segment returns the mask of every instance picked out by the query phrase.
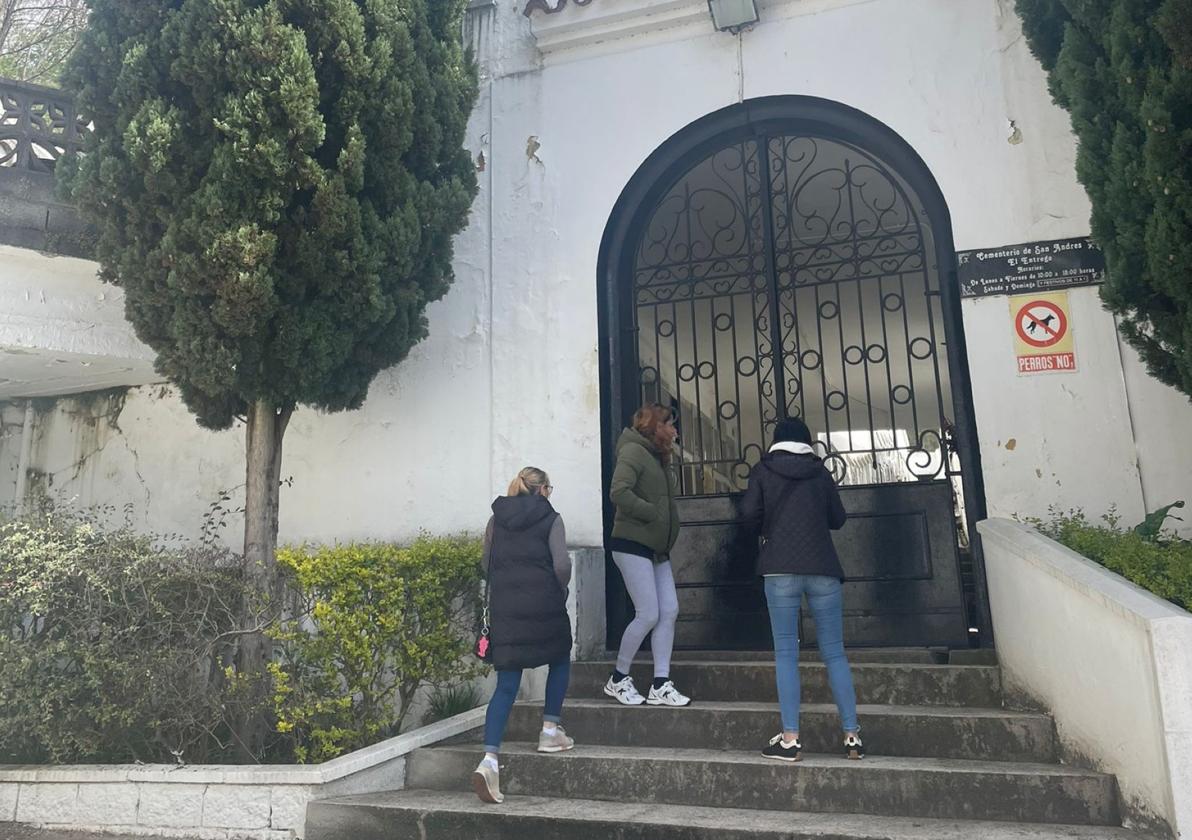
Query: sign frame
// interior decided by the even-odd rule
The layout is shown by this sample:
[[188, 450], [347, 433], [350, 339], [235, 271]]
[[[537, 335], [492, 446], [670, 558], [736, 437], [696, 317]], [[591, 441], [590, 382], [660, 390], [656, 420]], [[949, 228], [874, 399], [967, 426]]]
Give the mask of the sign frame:
[[1075, 238], [1025, 243], [1004, 247], [957, 252], [957, 278], [962, 299], [1049, 292], [1085, 286], [1098, 285], [1104, 281], [1106, 271], [1104, 253], [1088, 236]]

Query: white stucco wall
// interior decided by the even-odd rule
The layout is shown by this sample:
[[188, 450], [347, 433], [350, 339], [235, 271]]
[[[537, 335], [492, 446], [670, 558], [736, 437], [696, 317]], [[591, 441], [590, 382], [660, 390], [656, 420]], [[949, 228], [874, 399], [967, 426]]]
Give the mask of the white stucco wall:
[[[489, 500], [487, 412], [469, 409], [462, 395], [487, 391], [485, 353], [480, 341], [451, 341], [457, 334], [449, 318], [439, 320], [438, 333], [415, 351], [407, 365], [378, 377], [364, 411], [332, 415], [303, 410], [295, 414], [285, 441], [281, 511], [281, 537], [287, 541], [411, 537], [421, 529], [442, 533], [479, 529]], [[200, 428], [172, 389], [162, 385], [133, 389], [124, 400], [86, 396], [64, 398], [38, 412], [32, 467], [41, 477], [30, 482], [34, 488], [47, 487], [55, 498], [86, 506], [113, 506], [122, 521], [124, 505], [131, 502], [134, 526], [162, 534], [198, 535], [208, 506], [224, 491], [232, 493], [231, 508], [242, 504], [244, 477], [243, 427], [216, 433]], [[19, 442], [20, 428], [6, 423], [0, 465], [7, 465]], [[0, 471], [0, 506], [11, 497], [16, 474]], [[238, 522], [228, 525], [227, 540], [235, 547], [240, 539]]]
[[[379, 376], [362, 411], [332, 417], [300, 410], [287, 437], [284, 474], [295, 479], [282, 493], [282, 538], [286, 540], [408, 536], [420, 529], [455, 531], [480, 528], [488, 503], [518, 468], [530, 462], [548, 469], [574, 545], [598, 545], [602, 539], [596, 266], [602, 233], [620, 192], [646, 157], [687, 123], [744, 98], [791, 92], [833, 99], [869, 113], [898, 132], [926, 160], [950, 205], [957, 249], [970, 249], [1088, 233], [1088, 203], [1073, 173], [1074, 145], [1065, 114], [1049, 102], [1042, 71], [1026, 49], [1010, 0], [774, 0], [762, 3], [762, 24], [738, 37], [712, 31], [704, 4], [640, 0], [599, 0], [529, 21], [509, 2], [471, 12], [468, 30], [482, 64], [481, 93], [466, 144], [484, 164], [470, 226], [457, 240], [456, 283], [447, 298], [429, 308], [430, 336], [400, 368]], [[1192, 495], [1192, 450], [1177, 430], [1192, 427], [1189, 402], [1143, 377], [1127, 352], [1125, 374], [1111, 317], [1101, 311], [1093, 288], [1071, 292], [1079, 372], [1028, 377], [1016, 375], [1006, 299], [965, 301], [963, 308], [990, 512], [1003, 515], [1079, 506], [1096, 515], [1114, 505], [1127, 521], [1140, 518], [1145, 506]], [[243, 485], [241, 434], [199, 431], [174, 397], [149, 387], [129, 394], [111, 443], [76, 469], [90, 432], [68, 421], [69, 403], [40, 425], [35, 467], [55, 474], [55, 489], [86, 503], [134, 503], [145, 528], [192, 533], [218, 491]], [[1011, 142], [1010, 120], [1021, 131], [1021, 142]], [[646, 14], [666, 5], [669, 17]], [[549, 51], [540, 53], [532, 27]]]
[[1094, 765], [1117, 776], [1128, 824], [1166, 823], [1178, 838], [1192, 836], [1192, 615], [1020, 524], [992, 519], [981, 524], [999, 661], [1008, 691], [1025, 694], [1052, 712], [1067, 761]]
[[21, 248], [0, 245], [0, 400], [32, 396], [49, 396], [124, 385], [149, 383], [158, 379], [153, 370], [153, 353], [138, 341], [124, 317], [124, 304], [121, 290], [98, 283], [96, 263], [85, 260], [47, 255]]
[[1139, 522], [1144, 515], [1141, 486], [1116, 335], [1112, 319], [1102, 311], [1096, 288], [1077, 288], [1069, 292], [1072, 326], [1075, 338], [1078, 369], [1077, 373], [1019, 376], [1016, 371], [1009, 308], [1004, 296], [965, 302], [965, 322], [990, 516], [1045, 515], [1050, 505], [1063, 509], [1078, 507], [1098, 516], [1114, 504], [1127, 523]]
[[151, 352], [137, 341], [124, 318], [121, 290], [98, 283], [96, 263], [87, 260], [44, 255], [30, 250], [0, 245], [0, 263], [3, 281], [0, 285], [0, 347], [44, 348], [55, 351], [120, 358], [153, 360]]

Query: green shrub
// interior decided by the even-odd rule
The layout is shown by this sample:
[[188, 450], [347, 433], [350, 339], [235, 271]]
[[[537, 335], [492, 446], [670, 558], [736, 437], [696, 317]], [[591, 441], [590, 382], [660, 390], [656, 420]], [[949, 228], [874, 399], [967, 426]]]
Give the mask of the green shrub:
[[1094, 524], [1080, 511], [1061, 513], [1053, 511], [1048, 521], [1030, 520], [1032, 524], [1047, 536], [1155, 594], [1185, 609], [1192, 609], [1192, 542], [1161, 532], [1152, 515], [1141, 525], [1131, 530], [1121, 529], [1118, 518], [1112, 513], [1103, 518], [1103, 524]]
[[224, 665], [234, 645], [243, 589], [239, 567], [231, 556], [208, 549], [198, 552], [167, 550], [125, 530], [107, 531], [50, 511], [32, 520], [0, 522], [0, 763], [83, 762], [193, 762], [229, 759], [232, 749], [228, 724], [243, 688]]
[[377, 542], [313, 548], [288, 548], [278, 551], [278, 563], [288, 572], [303, 604], [299, 615], [274, 629], [279, 659], [271, 666], [279, 731], [293, 738], [293, 753], [299, 761], [319, 762], [399, 733], [417, 692], [424, 687], [448, 685], [472, 679], [482, 669], [467, 660], [479, 608], [481, 543], [475, 539], [423, 537], [406, 548]]
[[51, 511], [29, 520], [0, 522], [0, 763], [148, 762], [185, 763], [243, 761], [231, 728], [265, 696], [279, 734], [254, 759], [264, 761], [319, 761], [398, 733], [420, 688], [438, 688], [431, 702], [442, 711], [476, 703], [462, 686], [483, 670], [467, 658], [479, 608], [480, 544], [476, 540], [423, 538], [408, 547], [373, 544], [281, 553], [280, 562], [290, 570], [294, 618], [270, 629], [279, 643], [267, 686], [232, 670], [247, 591], [240, 559], [209, 547], [193, 550], [169, 549], [125, 529], [111, 530]]
[[476, 708], [483, 703], [482, 690], [474, 683], [462, 683], [437, 689], [430, 695], [428, 709], [424, 717], [424, 725], [448, 719]]

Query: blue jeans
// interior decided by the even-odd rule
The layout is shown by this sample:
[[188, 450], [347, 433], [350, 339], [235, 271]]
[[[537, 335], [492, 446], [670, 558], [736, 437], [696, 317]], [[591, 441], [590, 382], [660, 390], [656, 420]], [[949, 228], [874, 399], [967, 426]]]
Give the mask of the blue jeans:
[[[498, 753], [512, 708], [516, 700], [522, 676], [522, 670], [502, 670], [497, 672], [497, 684], [487, 709], [484, 738], [485, 752]], [[570, 675], [571, 663], [569, 658], [550, 666], [546, 686], [543, 720], [559, 722]]]
[[784, 731], [797, 732], [799, 728], [800, 692], [798, 623], [802, 597], [806, 595], [816, 626], [818, 646], [827, 671], [830, 688], [845, 732], [858, 730], [855, 689], [843, 646], [842, 585], [838, 578], [809, 575], [774, 575], [765, 577], [765, 590], [771, 623], [775, 653], [777, 687]]

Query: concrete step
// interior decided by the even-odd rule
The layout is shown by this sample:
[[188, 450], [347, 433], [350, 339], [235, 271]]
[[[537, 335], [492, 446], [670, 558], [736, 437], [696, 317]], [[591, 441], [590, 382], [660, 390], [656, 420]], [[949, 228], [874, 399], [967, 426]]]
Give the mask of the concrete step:
[[482, 806], [473, 794], [420, 790], [313, 801], [307, 811], [306, 840], [458, 840], [483, 837], [487, 840], [1154, 840], [1120, 828], [900, 818], [852, 814], [826, 814], [756, 811], [689, 805], [680, 806], [518, 796], [510, 796], [502, 806]]
[[[947, 664], [952, 656], [959, 655], [963, 657], [969, 655], [967, 651], [917, 647], [906, 648], [892, 647], [870, 647], [866, 648], [846, 648], [850, 662], [863, 663], [912, 664]], [[773, 650], [712, 650], [680, 649], [674, 651], [672, 661], [773, 661]], [[801, 660], [810, 662], [821, 660], [817, 648], [811, 647], [800, 651]], [[650, 662], [652, 657], [648, 644], [636, 656], [637, 661]], [[976, 654], [981, 658], [980, 662], [968, 664], [996, 664], [996, 656], [991, 662], [988, 657], [994, 655], [990, 652]], [[608, 651], [606, 658], [611, 662], [616, 656], [616, 651]]]
[[[996, 652], [993, 648], [953, 649], [937, 647], [930, 648], [861, 647], [845, 649], [850, 661], [859, 663], [983, 665], [998, 665]], [[693, 661], [759, 661], [773, 659], [773, 649], [757, 650], [715, 650], [679, 649], [674, 652], [672, 660]], [[820, 661], [820, 652], [813, 646], [801, 649], [800, 659], [804, 661]], [[643, 661], [652, 660], [648, 645], [638, 653], [637, 659]], [[616, 650], [608, 650], [604, 658], [615, 659]]]
[[[850, 663], [859, 703], [870, 704], [1000, 707], [1002, 703], [1001, 669], [991, 666], [974, 666]], [[777, 697], [773, 659], [750, 662], [674, 662], [669, 673], [681, 690], [697, 701], [728, 701], [775, 702]], [[573, 664], [568, 696], [580, 698], [603, 698], [603, 687], [614, 665], [610, 662], [578, 662]], [[800, 668], [803, 701], [809, 703], [832, 703], [825, 665], [817, 663], [801, 663]], [[644, 663], [631, 671], [637, 685], [645, 691], [653, 675], [652, 667]]]
[[[1051, 762], [1057, 760], [1053, 724], [1048, 716], [991, 709], [862, 705], [857, 708], [867, 749], [878, 755], [1006, 761]], [[564, 707], [564, 726], [577, 743], [651, 747], [697, 747], [710, 750], [738, 750], [764, 747], [768, 739], [782, 729], [777, 703], [741, 703], [702, 701], [685, 708], [625, 707], [606, 697], [602, 700], [569, 700]], [[839, 717], [834, 705], [802, 705], [800, 736], [807, 752], [831, 754], [839, 751], [841, 735]], [[541, 704], [519, 704], [514, 710], [506, 737], [512, 741], [535, 741], [541, 726]]]
[[[502, 753], [502, 789], [511, 794], [677, 805], [705, 805], [756, 810], [875, 814], [880, 816], [1032, 822], [1083, 825], [1120, 825], [1114, 777], [1055, 765], [875, 756], [858, 762], [832, 756], [809, 756], [796, 765], [765, 759], [757, 751], [739, 752], [588, 745], [557, 755], [538, 755], [531, 744], [506, 744]], [[455, 746], [419, 750], [412, 754], [407, 765], [407, 787], [464, 792], [481, 753], [478, 746]]]

